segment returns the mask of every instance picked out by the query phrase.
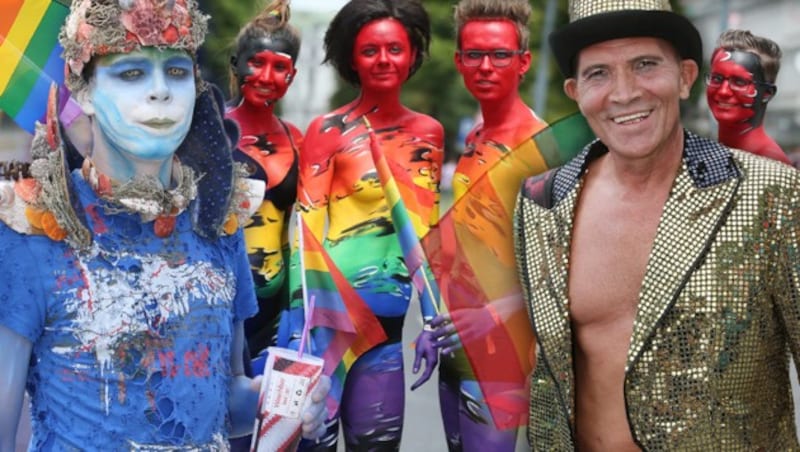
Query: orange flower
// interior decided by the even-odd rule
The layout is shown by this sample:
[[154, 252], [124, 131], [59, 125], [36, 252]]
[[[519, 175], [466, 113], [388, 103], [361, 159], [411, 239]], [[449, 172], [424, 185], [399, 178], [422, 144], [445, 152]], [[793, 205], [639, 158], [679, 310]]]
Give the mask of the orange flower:
[[169, 25], [162, 33], [162, 37], [167, 44], [173, 44], [178, 41], [179, 36], [178, 31], [173, 25]]
[[154, 231], [155, 235], [161, 238], [165, 238], [169, 236], [174, 230], [176, 223], [176, 219], [174, 216], [166, 215], [159, 215], [154, 222]]
[[42, 217], [45, 211], [38, 209], [34, 207], [28, 206], [25, 210], [25, 216], [28, 221], [34, 228], [38, 229], [42, 229]]
[[41, 224], [42, 228], [47, 236], [52, 240], [56, 241], [60, 241], [65, 239], [67, 235], [66, 231], [62, 228], [61, 228], [52, 212], [47, 211], [42, 214], [41, 219]]
[[239, 225], [237, 217], [233, 214], [230, 214], [227, 220], [223, 226], [223, 231], [228, 235], [233, 235], [237, 230]]

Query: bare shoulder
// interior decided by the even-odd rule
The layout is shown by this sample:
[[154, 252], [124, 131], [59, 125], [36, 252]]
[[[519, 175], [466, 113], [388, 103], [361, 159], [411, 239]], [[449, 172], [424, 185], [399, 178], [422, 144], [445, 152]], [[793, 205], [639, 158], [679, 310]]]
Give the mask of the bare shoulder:
[[330, 118], [333, 113], [321, 115], [313, 119], [307, 128], [305, 134], [302, 138], [302, 142], [301, 161], [312, 162], [317, 162], [329, 158], [338, 147], [342, 139], [341, 130], [338, 128], [329, 126]]
[[440, 147], [443, 145], [444, 137], [444, 129], [440, 122], [434, 118], [426, 114], [411, 111], [405, 123], [405, 125], [417, 135], [429, 137], [433, 141]]
[[292, 139], [296, 142], [297, 142], [303, 138], [303, 134], [299, 128], [294, 124], [284, 120], [282, 120], [282, 121], [288, 130], [291, 135]]

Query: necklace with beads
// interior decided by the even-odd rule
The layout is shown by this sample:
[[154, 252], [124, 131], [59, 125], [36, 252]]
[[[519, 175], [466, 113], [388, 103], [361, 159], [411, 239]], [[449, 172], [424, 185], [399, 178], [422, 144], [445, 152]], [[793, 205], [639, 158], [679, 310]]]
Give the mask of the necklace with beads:
[[193, 170], [180, 164], [176, 156], [173, 161], [171, 182], [172, 188], [165, 189], [159, 180], [153, 176], [137, 177], [123, 183], [114, 180], [97, 170], [90, 158], [85, 158], [81, 171], [82, 176], [90, 185], [98, 196], [107, 202], [105, 209], [108, 214], [123, 213], [138, 214], [144, 223], [152, 221], [155, 235], [162, 238], [169, 236], [174, 230], [177, 216], [187, 208], [189, 203], [197, 197], [197, 178]]

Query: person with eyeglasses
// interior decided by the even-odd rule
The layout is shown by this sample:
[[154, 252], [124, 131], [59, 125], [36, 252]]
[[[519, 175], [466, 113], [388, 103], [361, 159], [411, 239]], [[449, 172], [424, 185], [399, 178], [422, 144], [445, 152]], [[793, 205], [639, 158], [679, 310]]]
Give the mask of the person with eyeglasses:
[[[519, 92], [520, 84], [531, 65], [531, 55], [528, 49], [530, 5], [526, 0], [460, 0], [454, 11], [458, 47], [453, 59], [466, 87], [480, 106], [481, 119], [467, 135], [464, 152], [458, 159], [453, 180], [454, 205], [450, 212], [459, 251], [445, 260], [453, 264], [442, 287], [445, 309], [432, 322], [434, 347], [440, 350], [439, 387], [440, 406], [449, 451], [510, 451], [527, 447], [522, 439], [528, 411], [525, 376], [530, 372], [533, 338], [520, 290], [513, 253], [511, 210], [521, 182], [525, 177], [545, 171], [544, 160], [534, 145], [526, 156], [532, 162], [507, 164], [510, 151], [532, 140], [533, 135], [548, 126], [522, 99]], [[520, 363], [521, 372], [486, 375], [484, 367], [506, 366], [503, 353]], [[473, 273], [494, 282], [490, 288], [479, 289], [460, 276]], [[513, 328], [514, 333], [496, 340], [500, 328]], [[515, 350], [524, 350], [524, 357], [517, 357]], [[512, 347], [505, 339], [521, 345]], [[494, 359], [477, 359], [478, 355]]]
[[777, 43], [765, 37], [757, 36], [746, 30], [727, 30], [719, 37], [711, 61], [711, 71], [705, 77], [707, 100], [711, 111], [718, 123], [718, 138], [723, 144], [777, 160], [791, 165], [791, 162], [779, 145], [766, 132], [763, 123], [768, 102], [775, 96], [777, 89], [775, 82], [779, 70], [782, 53]]

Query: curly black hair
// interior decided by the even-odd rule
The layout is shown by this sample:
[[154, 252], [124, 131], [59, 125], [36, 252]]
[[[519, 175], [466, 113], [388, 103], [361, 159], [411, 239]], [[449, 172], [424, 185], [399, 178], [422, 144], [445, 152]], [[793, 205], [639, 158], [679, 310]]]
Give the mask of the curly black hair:
[[427, 13], [419, 0], [351, 0], [340, 9], [329, 25], [324, 38], [325, 58], [324, 62], [330, 63], [344, 80], [355, 86], [360, 86], [360, 81], [357, 73], [352, 66], [352, 58], [355, 39], [360, 30], [369, 22], [380, 19], [389, 18], [395, 19], [402, 23], [408, 34], [410, 42], [416, 53], [414, 63], [409, 72], [409, 78], [417, 71], [428, 52], [430, 40], [430, 21]]

